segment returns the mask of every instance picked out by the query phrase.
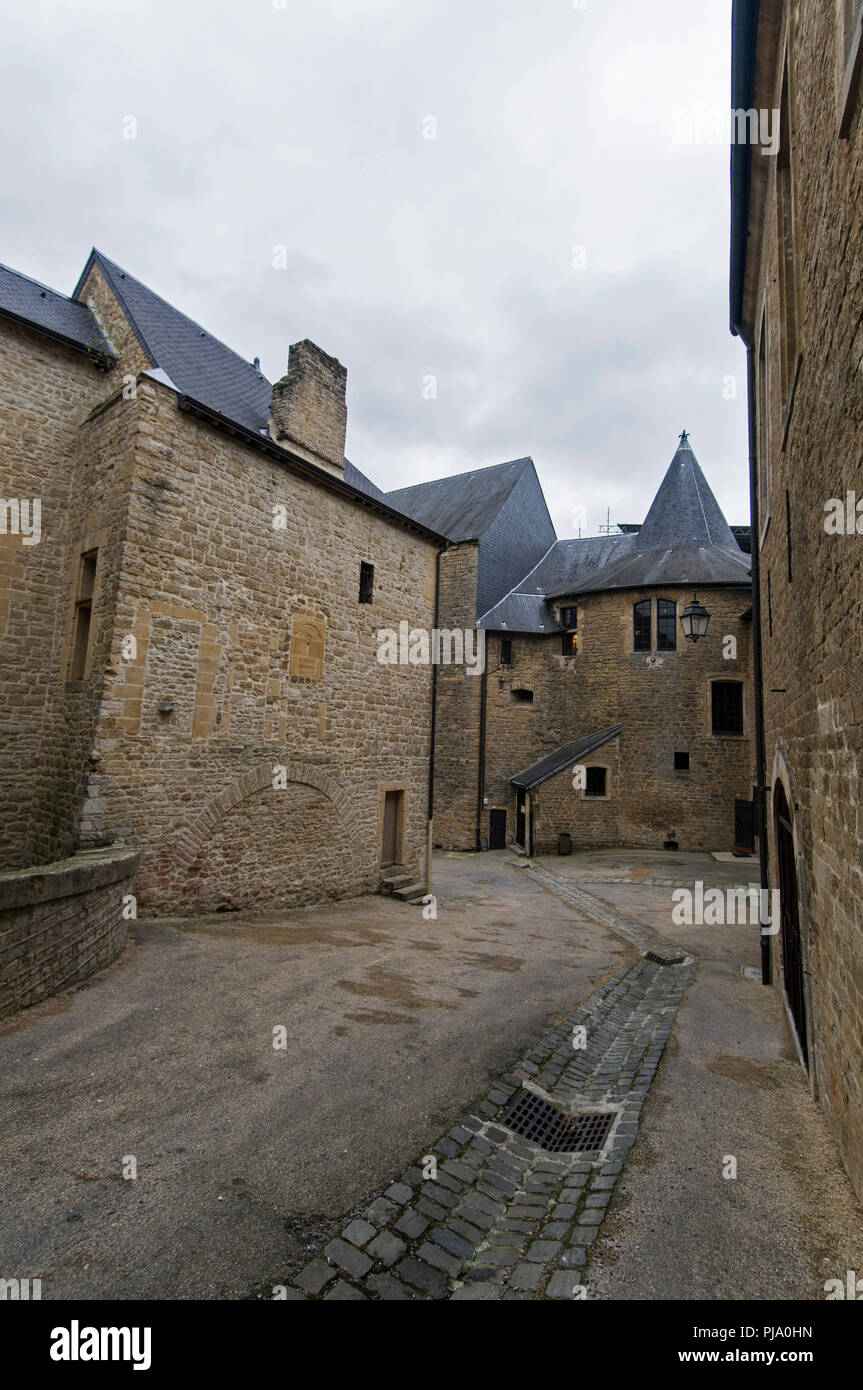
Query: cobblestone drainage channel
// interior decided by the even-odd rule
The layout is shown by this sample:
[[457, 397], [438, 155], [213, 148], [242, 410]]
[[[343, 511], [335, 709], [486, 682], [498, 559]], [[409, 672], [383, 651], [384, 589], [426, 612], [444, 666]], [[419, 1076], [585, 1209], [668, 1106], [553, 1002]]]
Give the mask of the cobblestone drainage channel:
[[[339, 1235], [290, 1278], [280, 1295], [290, 1300], [487, 1300], [570, 1299], [586, 1297], [588, 1255], [637, 1132], [640, 1112], [661, 1057], [693, 963], [667, 965], [639, 956], [616, 971], [571, 1017], [554, 1027], [472, 1110], [384, 1192], [360, 1206]], [[605, 1125], [611, 1121], [601, 1152], [552, 1151], [546, 1146], [554, 1124], [586, 1123], [592, 1116], [597, 1129], [577, 1142], [599, 1143], [599, 1119]], [[531, 1095], [553, 1108], [556, 1120], [544, 1115], [550, 1129], [531, 1139], [502, 1126]]]

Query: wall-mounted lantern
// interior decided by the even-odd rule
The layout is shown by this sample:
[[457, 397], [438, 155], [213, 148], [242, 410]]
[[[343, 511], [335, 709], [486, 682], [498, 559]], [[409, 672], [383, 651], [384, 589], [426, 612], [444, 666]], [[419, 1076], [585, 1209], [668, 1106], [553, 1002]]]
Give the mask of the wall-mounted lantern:
[[692, 600], [684, 610], [680, 619], [685, 638], [696, 643], [700, 638], [706, 635], [711, 615], [699, 602], [695, 593]]

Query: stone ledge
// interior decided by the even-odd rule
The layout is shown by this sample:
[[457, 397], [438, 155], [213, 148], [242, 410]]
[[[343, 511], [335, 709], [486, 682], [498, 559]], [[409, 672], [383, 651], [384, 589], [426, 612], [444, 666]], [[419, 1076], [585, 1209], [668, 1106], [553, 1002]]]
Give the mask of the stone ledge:
[[49, 864], [33, 866], [25, 869], [0, 872], [0, 912], [46, 903], [56, 899], [86, 893], [125, 879], [131, 879], [139, 867], [142, 856], [141, 848], [111, 846], [105, 848], [82, 851], [69, 858]]

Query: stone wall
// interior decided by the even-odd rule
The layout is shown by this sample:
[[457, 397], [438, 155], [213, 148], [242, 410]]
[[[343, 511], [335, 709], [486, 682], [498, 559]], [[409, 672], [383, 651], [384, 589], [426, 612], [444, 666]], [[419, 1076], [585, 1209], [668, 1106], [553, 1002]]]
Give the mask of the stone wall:
[[[756, 396], [767, 404], [759, 428], [762, 471], [767, 473], [761, 563], [767, 779], [773, 791], [781, 781], [793, 814], [806, 990], [810, 1070], [814, 1088], [836, 1136], [858, 1194], [863, 1196], [863, 887], [861, 781], [863, 770], [863, 690], [859, 677], [860, 630], [863, 619], [863, 534], [826, 534], [824, 504], [851, 491], [863, 498], [863, 313], [863, 92], [850, 110], [849, 138], [840, 139], [842, 64], [837, 6], [820, 0], [803, 0], [795, 7], [774, 2], [763, 5], [756, 105], [777, 108], [786, 40], [790, 43], [796, 269], [800, 333], [796, 387], [783, 390], [776, 160], [767, 160], [763, 207], [750, 239], [746, 317], [753, 327], [756, 362], [760, 356], [762, 311], [766, 314], [765, 366]], [[772, 939], [776, 984], [782, 988], [781, 939]], [[772, 886], [779, 887], [775, 838], [771, 827], [770, 874]]]
[[96, 708], [98, 676], [74, 691], [67, 688], [70, 632], [80, 553], [88, 546], [84, 532], [95, 524], [93, 507], [107, 478], [94, 479], [79, 455], [81, 421], [114, 387], [118, 374], [102, 370], [82, 354], [26, 328], [0, 321], [0, 494], [4, 498], [39, 500], [41, 508], [41, 540], [29, 546], [20, 534], [0, 533], [0, 867], [21, 867], [65, 856], [77, 846], [77, 813], [85, 791], [87, 731], [81, 725]]
[[[698, 592], [712, 616], [708, 636], [695, 645], [684, 640], [678, 622], [677, 651], [643, 654], [632, 651], [632, 605], [648, 591], [616, 591], [582, 597], [578, 606], [578, 651], [574, 657], [562, 656], [560, 635], [512, 635], [512, 666], [503, 668], [500, 661], [501, 634], [489, 634], [485, 797], [483, 835], [493, 807], [507, 810], [507, 839], [515, 836], [515, 796], [509, 778], [569, 741], [621, 723], [618, 805], [586, 812], [578, 792], [573, 822], [563, 825], [560, 798], [555, 801], [554, 824], [571, 832], [576, 842], [661, 848], [665, 841], [676, 841], [682, 850], [733, 848], [734, 797], [751, 798], [754, 775], [751, 686], [751, 624], [741, 616], [752, 600], [748, 589], [704, 589]], [[713, 736], [711, 722], [711, 681], [741, 681], [744, 686], [744, 736]], [[678, 615], [691, 596], [692, 589], [660, 591], [659, 595], [677, 599]], [[674, 771], [674, 751], [690, 752], [690, 771]], [[736, 656], [724, 658], [725, 636], [736, 640]], [[517, 698], [516, 691], [531, 691], [532, 701]], [[600, 748], [595, 761], [604, 762]]]
[[130, 898], [140, 853], [128, 850], [102, 850], [82, 853], [66, 860], [21, 871], [0, 872], [0, 1018], [15, 1012], [91, 975], [115, 959], [127, 940], [127, 923], [135, 914]]
[[[320, 894], [375, 889], [380, 858], [380, 786], [403, 786], [407, 797], [406, 861], [418, 871], [424, 857], [431, 692], [431, 666], [378, 663], [378, 629], [433, 626], [436, 546], [179, 410], [174, 392], [142, 377], [134, 400], [117, 399], [88, 426], [87, 454], [96, 473], [109, 463], [129, 481], [122, 560], [110, 603], [94, 640], [106, 674], [80, 831], [85, 843], [120, 839], [145, 846], [140, 885], [141, 900], [151, 911], [192, 912], [204, 905], [283, 905], [306, 900], [316, 880]], [[373, 603], [358, 604], [361, 560], [375, 564]], [[247, 841], [232, 848], [221, 820], [230, 813], [231, 833]], [[311, 856], [300, 870], [293, 861], [298, 851]], [[299, 641], [302, 661], [291, 657]]]
[[531, 795], [532, 842], [534, 854], [558, 853], [558, 836], [568, 832], [575, 848], [622, 845], [621, 814], [623, 804], [620, 771], [620, 738], [615, 738], [578, 761], [578, 767], [601, 767], [606, 769], [606, 796], [602, 798], [589, 796], [580, 786], [573, 787], [575, 765], [542, 783]]
[[[435, 765], [434, 840], [437, 847], [455, 850], [477, 849], [477, 821], [480, 732], [483, 676], [468, 674], [465, 666], [441, 664], [438, 671]], [[478, 550], [477, 543], [470, 541], [452, 546], [441, 555], [439, 625], [445, 629], [475, 629]]]

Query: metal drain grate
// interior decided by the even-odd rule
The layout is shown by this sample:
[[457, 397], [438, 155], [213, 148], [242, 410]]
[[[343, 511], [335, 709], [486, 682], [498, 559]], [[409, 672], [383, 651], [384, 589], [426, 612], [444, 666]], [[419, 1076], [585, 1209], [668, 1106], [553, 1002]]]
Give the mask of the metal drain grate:
[[648, 951], [643, 958], [664, 967], [685, 963], [685, 956], [678, 956], [671, 958], [665, 958], [653, 951]]
[[501, 1123], [529, 1141], [549, 1151], [567, 1153], [600, 1150], [604, 1144], [615, 1118], [615, 1112], [594, 1113], [568, 1116], [531, 1091], [523, 1090], [502, 1118]]

